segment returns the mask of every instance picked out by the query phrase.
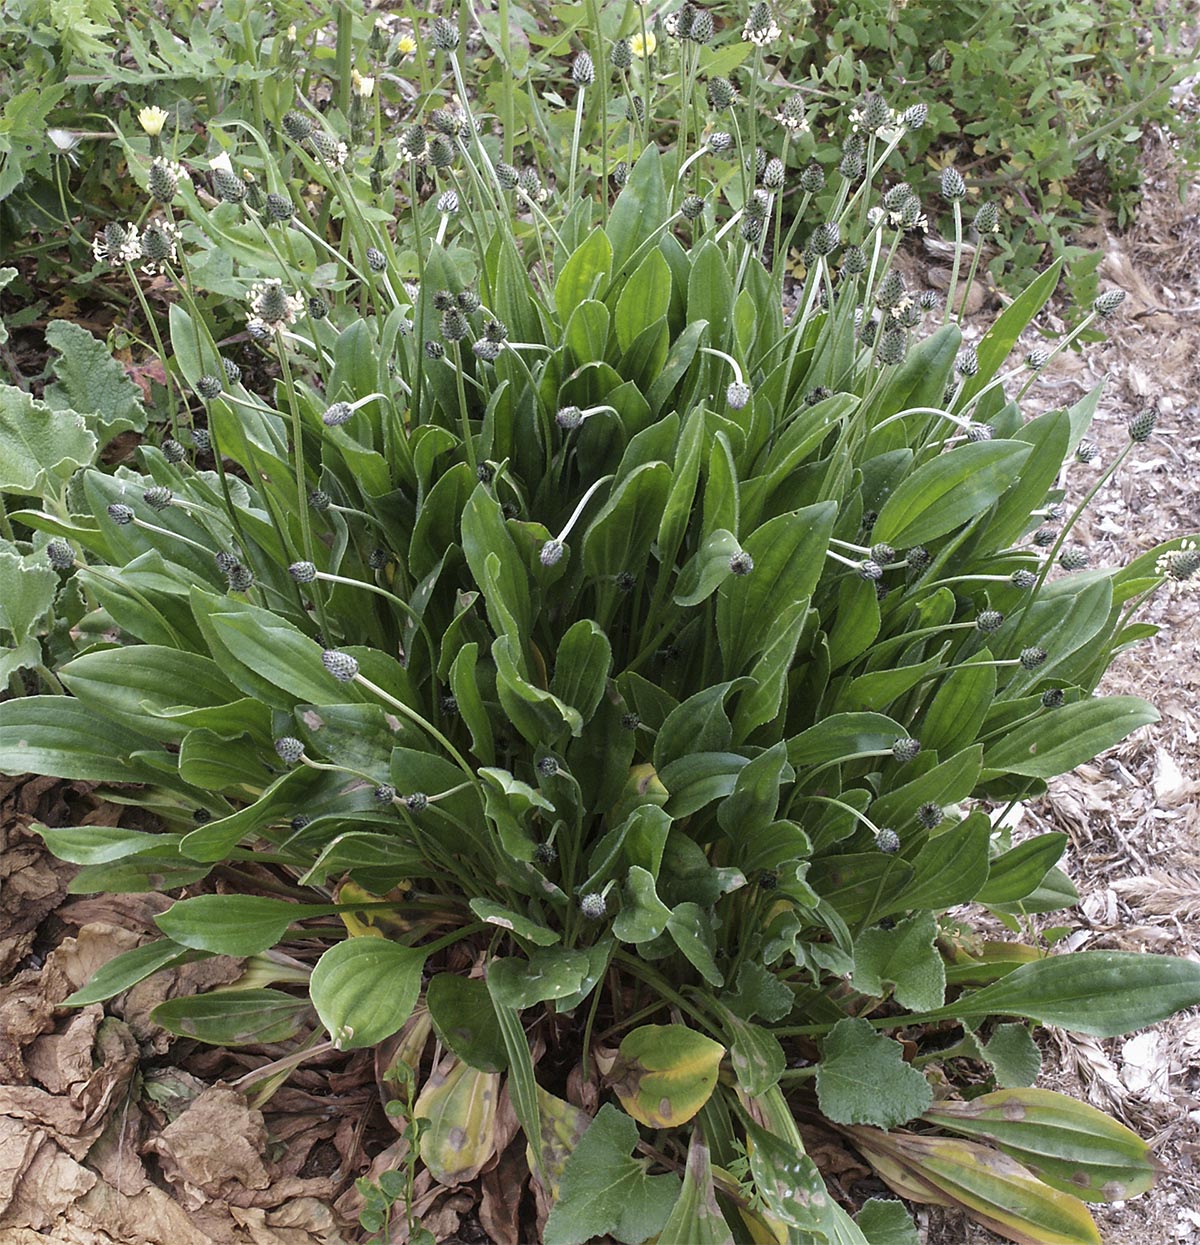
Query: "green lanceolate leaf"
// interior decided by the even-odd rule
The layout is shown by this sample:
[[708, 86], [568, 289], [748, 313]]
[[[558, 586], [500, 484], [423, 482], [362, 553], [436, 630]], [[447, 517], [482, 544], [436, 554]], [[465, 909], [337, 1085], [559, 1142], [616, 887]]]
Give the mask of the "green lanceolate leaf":
[[786, 1140], [748, 1120], [746, 1127], [748, 1152], [756, 1190], [771, 1213], [785, 1225], [802, 1233], [816, 1232], [819, 1239], [828, 1239], [831, 1222], [832, 1201], [819, 1171], [798, 1140]]
[[104, 826], [88, 826], [49, 828], [35, 823], [30, 828], [40, 835], [53, 855], [62, 860], [78, 864], [102, 864], [158, 847], [165, 849], [177, 847], [181, 836], [162, 834]]
[[370, 876], [371, 883], [364, 882], [373, 893], [383, 894], [407, 878], [428, 876], [439, 871], [438, 865], [416, 847], [406, 844], [393, 835], [360, 831], [349, 831], [335, 837], [322, 849], [310, 869], [299, 880], [302, 885], [320, 884], [327, 877], [349, 871], [352, 877], [362, 880], [362, 876]]
[[519, 1011], [501, 998], [492, 975], [493, 960], [488, 967], [486, 982], [507, 1054], [509, 1068], [507, 1084], [514, 1110], [525, 1134], [532, 1173], [547, 1190], [552, 1191], [549, 1181], [546, 1133], [553, 1130], [553, 1121], [548, 1121], [539, 1103], [542, 1092], [537, 1084], [532, 1056]]
[[596, 624], [588, 619], [581, 619], [567, 630], [558, 650], [551, 687], [554, 694], [563, 702], [577, 709], [585, 723], [589, 722], [594, 714], [607, 685], [607, 677], [612, 665], [612, 650], [608, 638]]
[[681, 1192], [668, 1220], [659, 1234], [659, 1243], [686, 1242], [690, 1245], [734, 1245], [734, 1238], [716, 1200], [709, 1151], [700, 1128], [696, 1126], [692, 1133]]
[[154, 741], [114, 722], [105, 722], [103, 733], [98, 733], [96, 713], [76, 701], [59, 696], [35, 696], [12, 699], [0, 704], [0, 772], [9, 774], [38, 773], [66, 779], [102, 782], [155, 782], [156, 772], [134, 755]]
[[167, 1000], [151, 1012], [152, 1021], [173, 1034], [220, 1046], [234, 1046], [286, 1042], [300, 1033], [311, 1011], [308, 1001], [274, 989], [224, 991]]
[[1113, 1037], [1152, 1025], [1186, 1008], [1200, 1005], [1200, 964], [1170, 956], [1103, 951], [1080, 951], [1023, 964], [998, 981], [951, 1004], [943, 1011], [965, 1019], [1001, 1015], [1019, 1016], [1098, 1037]]
[[281, 941], [291, 924], [307, 917], [328, 915], [338, 911], [335, 905], [301, 904], [278, 899], [230, 894], [226, 895], [204, 895], [177, 901], [154, 920], [163, 933], [180, 945], [214, 953], [241, 956], [254, 955], [269, 949]]
[[488, 972], [488, 985], [496, 1002], [518, 1011], [537, 1003], [570, 996], [578, 991], [589, 969], [587, 952], [556, 949], [544, 949], [533, 952], [528, 961], [514, 958], [492, 960]]
[[1053, 711], [1007, 733], [985, 751], [983, 779], [1002, 774], [1014, 774], [1036, 778], [1049, 778], [1069, 771], [1118, 743], [1133, 731], [1158, 720], [1158, 712], [1143, 700], [1131, 695], [1084, 699]]
[[1025, 898], [1034, 892], [1050, 870], [1060, 859], [1068, 841], [1065, 834], [1056, 832], [1036, 836], [1026, 841], [992, 861], [987, 881], [974, 897], [978, 902], [986, 904], [1014, 902]]
[[923, 746], [938, 751], [976, 738], [994, 698], [997, 679], [996, 666], [985, 664], [993, 659], [991, 653], [986, 651], [973, 654], [960, 664], [941, 682], [920, 726], [919, 735]]
[[875, 407], [881, 414], [890, 415], [915, 407], [939, 407], [962, 340], [961, 332], [956, 325], [948, 324], [941, 327], [910, 351], [901, 365], [890, 372], [875, 401]]
[[568, 733], [579, 737], [583, 728], [583, 719], [579, 710], [565, 703], [557, 696], [536, 686], [521, 674], [519, 653], [515, 642], [510, 636], [500, 636], [493, 643], [491, 652], [496, 665], [496, 686], [500, 702], [510, 719], [528, 742], [542, 746]]
[[[894, 902], [899, 908], [926, 909], [938, 912], [973, 899], [988, 878], [991, 825], [986, 813], [976, 809], [966, 819], [928, 841], [912, 861], [913, 877]], [[897, 908], [889, 907], [882, 915], [889, 915]]]
[[748, 1096], [757, 1097], [777, 1084], [786, 1066], [786, 1057], [779, 1041], [768, 1028], [748, 1022], [726, 1008], [721, 1008], [720, 1015], [729, 1040], [730, 1062], [739, 1086]]
[[959, 398], [960, 405], [967, 402], [986, 385], [996, 374], [1016, 343], [1020, 335], [1049, 299], [1058, 285], [1064, 261], [1060, 256], [1015, 299], [1009, 304], [984, 335], [977, 346], [978, 372], [964, 381]]
[[206, 953], [192, 951], [181, 947], [168, 939], [160, 939], [124, 952], [105, 963], [91, 977], [87, 983], [64, 1000], [64, 1006], [84, 1006], [112, 998], [158, 971], [204, 957]]
[[88, 652], [66, 663], [59, 672], [64, 683], [82, 703], [136, 731], [178, 743], [188, 730], [159, 716], [162, 710], [186, 704], [196, 707], [222, 705], [238, 698], [237, 689], [223, 677], [216, 662], [197, 654], [147, 644]]
[[313, 969], [309, 990], [314, 1007], [338, 1050], [369, 1048], [398, 1031], [412, 1013], [420, 993], [422, 968], [427, 954], [422, 949], [406, 947], [385, 938], [364, 937], [347, 939], [326, 951]]
[[1065, 1095], [1046, 1090], [1015, 1088], [1002, 1090], [965, 1102], [948, 1100], [932, 1106], [924, 1117], [937, 1126], [999, 1147], [1048, 1185], [1091, 1203], [1130, 1199], [1151, 1188], [1158, 1170], [1147, 1142], [1105, 1113]]
[[704, 910], [693, 902], [684, 902], [677, 905], [673, 910], [667, 924], [667, 931], [678, 948], [710, 985], [720, 986], [725, 982], [715, 960], [711, 922]]
[[654, 765], [660, 772], [671, 762], [696, 753], [726, 751], [731, 741], [732, 727], [725, 709], [725, 702], [736, 688], [744, 684], [736, 680], [711, 686], [689, 698], [673, 710], [659, 729], [654, 752]]
[[677, 579], [674, 601], [676, 605], [688, 608], [701, 604], [731, 575], [730, 559], [741, 551], [736, 536], [726, 529], [717, 529], [707, 536], [700, 548], [682, 568]]
[[635, 866], [629, 869], [622, 895], [622, 906], [613, 923], [613, 932], [620, 941], [635, 944], [649, 942], [661, 935], [666, 928], [672, 912], [658, 897], [653, 875], [643, 868]]
[[904, 1061], [902, 1048], [899, 1043], [876, 1034], [866, 1020], [846, 1018], [836, 1024], [822, 1044], [822, 1058], [816, 1077], [816, 1088], [822, 1112], [832, 1121], [842, 1124], [871, 1124], [884, 1128], [891, 1128], [922, 1115], [932, 1102], [932, 1091], [924, 1076]]
[[612, 247], [612, 267], [615, 280], [629, 260], [667, 217], [665, 184], [660, 154], [656, 146], [652, 144], [646, 148], [630, 172], [628, 181], [614, 204], [606, 231]]
[[613, 318], [619, 346], [622, 351], [627, 351], [641, 334], [665, 316], [670, 303], [671, 275], [667, 262], [660, 251], [652, 249], [627, 281], [617, 302]]
[[664, 461], [641, 464], [619, 483], [608, 500], [589, 525], [583, 539], [582, 556], [585, 572], [596, 581], [626, 573], [640, 578], [647, 569], [651, 545], [660, 526], [672, 481], [671, 470]]
[[753, 559], [753, 570], [747, 575], [725, 580], [718, 590], [716, 621], [726, 671], [731, 678], [742, 671], [747, 662], [764, 650], [773, 639], [777, 621], [797, 604], [810, 598], [817, 585], [824, 563], [825, 552], [836, 515], [836, 505], [825, 502], [773, 518], [754, 531], [743, 543], [744, 551]]
[[914, 867], [897, 856], [874, 852], [821, 858], [813, 862], [808, 874], [808, 880], [814, 890], [835, 909], [847, 926], [853, 929], [866, 925], [879, 916], [895, 910], [907, 902], [904, 897], [915, 874]]
[[641, 1123], [657, 1128], [672, 1127], [692, 1119], [708, 1099], [715, 1087], [719, 1065], [725, 1053], [724, 1047], [702, 1034], [679, 1025], [646, 1025], [632, 1031], [623, 1039], [610, 1079], [626, 1111]]
[[[558, 274], [555, 283], [555, 299], [560, 321], [564, 326], [581, 302], [603, 291], [608, 280], [612, 265], [613, 249], [606, 232], [597, 229], [589, 232]], [[589, 354], [589, 358], [598, 356]]]
[[567, 1160], [562, 1175], [558, 1199], [553, 1206], [543, 1234], [544, 1245], [580, 1245], [606, 1233], [627, 1245], [637, 1245], [661, 1230], [669, 1218], [681, 1188], [678, 1177], [671, 1175], [650, 1176], [647, 1172], [648, 1161], [629, 1156], [639, 1140], [635, 1122], [608, 1103], [604, 1105]]
[[1024, 442], [995, 440], [960, 445], [923, 465], [906, 478], [884, 504], [873, 530], [873, 539], [904, 547], [931, 541], [965, 524], [992, 504], [1012, 483], [1032, 449]]
[[560, 934], [513, 910], [488, 900], [474, 899], [470, 901], [470, 908], [480, 920], [500, 928], [510, 930], [521, 938], [528, 940], [539, 946], [550, 946], [560, 941]]
[[869, 752], [886, 751], [900, 738], [907, 735], [905, 728], [889, 717], [876, 713], [842, 713], [832, 715], [788, 741], [788, 760], [797, 769], [852, 757]]

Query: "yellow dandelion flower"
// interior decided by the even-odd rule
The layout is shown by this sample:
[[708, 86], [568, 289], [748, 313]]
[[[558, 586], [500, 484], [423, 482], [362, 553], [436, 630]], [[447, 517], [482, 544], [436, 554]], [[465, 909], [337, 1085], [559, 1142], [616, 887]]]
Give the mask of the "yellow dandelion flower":
[[411, 56], [417, 51], [417, 44], [415, 38], [411, 35], [406, 34], [401, 36], [398, 40], [396, 46], [397, 50], [404, 56]]
[[632, 36], [630, 40], [630, 50], [633, 56], [640, 59], [652, 56], [656, 50], [657, 42], [655, 34], [651, 32], [647, 32], [644, 37], [639, 33]]

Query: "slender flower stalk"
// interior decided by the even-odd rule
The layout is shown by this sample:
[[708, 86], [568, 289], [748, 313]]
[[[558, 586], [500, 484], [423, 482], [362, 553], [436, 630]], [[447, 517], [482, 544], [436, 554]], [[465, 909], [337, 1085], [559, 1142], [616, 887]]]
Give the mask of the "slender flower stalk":
[[565, 549], [564, 543], [594, 494], [605, 484], [613, 479], [613, 474], [608, 474], [595, 481], [587, 490], [558, 535], [543, 544], [540, 554], [540, 560], [543, 566], [550, 567], [554, 565], [560, 560]]

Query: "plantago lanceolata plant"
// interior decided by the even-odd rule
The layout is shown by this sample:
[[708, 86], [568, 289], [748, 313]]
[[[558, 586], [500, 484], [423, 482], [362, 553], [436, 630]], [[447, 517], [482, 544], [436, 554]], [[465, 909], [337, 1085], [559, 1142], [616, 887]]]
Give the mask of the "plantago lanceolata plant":
[[[106, 999], [160, 968], [219, 952], [250, 958], [245, 981], [222, 993], [162, 1003], [159, 1024], [216, 1043], [294, 1042], [295, 1050], [366, 1048], [401, 1033], [412, 1141], [435, 1180], [469, 1181], [496, 1149], [495, 1101], [506, 1085], [548, 1203], [547, 1245], [590, 1240], [871, 1242], [882, 1229], [877, 1205], [856, 1223], [825, 1189], [795, 1123], [825, 1121], [906, 1198], [958, 1204], [1015, 1241], [1098, 1239], [1082, 1201], [1130, 1197], [1154, 1174], [1145, 1144], [1083, 1105], [1027, 1088], [1038, 1071], [1031, 1025], [1113, 1036], [1200, 1002], [1200, 968], [1169, 956], [1044, 952], [1029, 916], [1072, 903], [1061, 834], [1011, 845], [989, 817], [1156, 718], [1148, 704], [1094, 693], [1114, 654], [1150, 633], [1132, 614], [1154, 589], [1195, 576], [1195, 548], [1177, 538], [1125, 567], [1089, 570], [1070, 533], [1087, 503], [1153, 430], [1152, 417], [1133, 421], [1128, 448], [1098, 476], [1083, 465], [1098, 390], [1067, 410], [1039, 401], [1039, 361], [1006, 366], [1022, 332], [1054, 293], [1059, 267], [1049, 269], [969, 348], [957, 323], [966, 185], [953, 169], [941, 179], [958, 244], [948, 302], [907, 289], [894, 260], [926, 208], [890, 163], [926, 111], [866, 95], [822, 163], [798, 91], [780, 89], [768, 71], [781, 20], [765, 2], [745, 13], [738, 59], [713, 53], [714, 14], [687, 3], [660, 20], [636, 3], [619, 16], [593, 4], [558, 81], [526, 98], [505, 85], [493, 117], [472, 79], [467, 13], [405, 29], [420, 88], [398, 123], [379, 112], [396, 40], [339, 28], [337, 104], [322, 115], [303, 93], [263, 95], [261, 122], [209, 120], [212, 154], [179, 156], [179, 135], [126, 140], [129, 165], [151, 190], [142, 218], [104, 228], [95, 255], [125, 274], [167, 377], [167, 399], [133, 460], [103, 467], [98, 449], [131, 419], [76, 378], [68, 339], [51, 405], [0, 389], [0, 446], [1, 485], [15, 496], [2, 549], [9, 674], [40, 686], [0, 704], [0, 767], [110, 783], [139, 783], [163, 830], [45, 829], [52, 851], [82, 866], [74, 888], [186, 891], [157, 919], [163, 938], [106, 964], [72, 1001]], [[971, 903], [997, 914], [1022, 942], [987, 946], [971, 927]], [[412, 1164], [366, 1207], [374, 1231], [412, 1189]], [[566, 1099], [571, 1076], [592, 1083], [603, 1104], [592, 1121]], [[163, 324], [142, 288], [142, 261], [170, 284]], [[312, 974], [254, 969], [282, 942]], [[245, 892], [212, 894], [203, 881], [218, 864]], [[951, 1090], [961, 1069], [988, 1092], [964, 1104]], [[794, 284], [783, 273], [793, 240], [804, 257]]]

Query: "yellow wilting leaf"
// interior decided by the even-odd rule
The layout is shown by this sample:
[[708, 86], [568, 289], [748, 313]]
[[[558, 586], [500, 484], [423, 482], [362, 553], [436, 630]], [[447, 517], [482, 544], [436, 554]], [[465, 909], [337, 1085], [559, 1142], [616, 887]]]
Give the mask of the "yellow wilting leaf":
[[394, 1050], [383, 1076], [384, 1082], [397, 1079], [396, 1069], [400, 1063], [405, 1063], [413, 1074], [417, 1071], [422, 1053], [432, 1028], [431, 1016], [427, 1008], [420, 1006], [409, 1018], [396, 1036], [391, 1041], [394, 1045]]
[[988, 941], [975, 948], [958, 945], [950, 948], [947, 967], [947, 979], [949, 984], [979, 986], [989, 984], [1026, 963], [1045, 958], [1045, 952], [1028, 944]]
[[786, 1245], [788, 1238], [788, 1231], [785, 1225], [764, 1211], [756, 1211], [746, 1207], [738, 1206], [738, 1213], [754, 1245]]
[[845, 1130], [876, 1171], [897, 1193], [914, 1201], [961, 1206], [974, 1220], [1018, 1245], [1103, 1245], [1097, 1228], [1085, 1206], [1077, 1198], [1048, 1186], [1009, 1156], [987, 1146], [955, 1139], [855, 1127]]
[[669, 793], [659, 779], [652, 764], [644, 763], [631, 768], [625, 786], [606, 819], [609, 825], [617, 827], [639, 806], [645, 804], [664, 805], [669, 797]]
[[[538, 1085], [537, 1093], [542, 1135], [542, 1167], [551, 1201], [557, 1201], [559, 1194], [559, 1182], [566, 1162], [591, 1122], [591, 1117], [574, 1105], [547, 1092]], [[532, 1152], [527, 1144], [527, 1155], [531, 1172], [534, 1168]]]
[[752, 1207], [741, 1204], [741, 1187], [736, 1179], [725, 1169], [714, 1165], [712, 1171], [715, 1186], [718, 1191], [733, 1197], [737, 1212], [752, 1245], [788, 1245], [788, 1227], [763, 1207]]
[[[376, 910], [362, 915], [351, 911], [345, 911], [338, 914], [351, 937], [369, 937], [382, 938], [388, 936], [386, 931], [404, 932], [412, 926], [396, 914]], [[404, 888], [397, 888], [388, 896], [378, 896], [352, 881], [344, 881], [335, 895], [338, 903], [352, 903], [377, 904], [389, 899], [398, 899], [403, 893]]]
[[1103, 1202], [1135, 1197], [1151, 1187], [1158, 1171], [1148, 1145], [1139, 1136], [1103, 1112], [1067, 1096], [1047, 1090], [1024, 1088], [1002, 1090], [965, 1102], [948, 1101], [936, 1104], [923, 1117], [938, 1126], [990, 1143], [1021, 1163], [1048, 1185], [1086, 1201]]
[[631, 1031], [622, 1042], [611, 1075], [614, 1089], [628, 1114], [643, 1124], [659, 1128], [675, 1126], [692, 1119], [708, 1100], [715, 1086], [719, 1067], [726, 1049], [708, 1037], [680, 1025], [647, 1025]]
[[414, 1106], [414, 1117], [428, 1119], [428, 1124], [421, 1134], [419, 1148], [420, 1157], [437, 1182], [446, 1185], [461, 1184], [474, 1178], [495, 1152], [495, 1126], [500, 1074], [480, 1072], [460, 1062], [452, 1056], [447, 1056], [426, 1082]]

